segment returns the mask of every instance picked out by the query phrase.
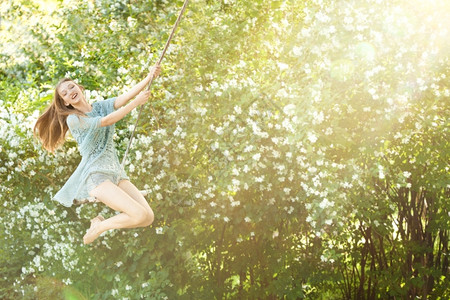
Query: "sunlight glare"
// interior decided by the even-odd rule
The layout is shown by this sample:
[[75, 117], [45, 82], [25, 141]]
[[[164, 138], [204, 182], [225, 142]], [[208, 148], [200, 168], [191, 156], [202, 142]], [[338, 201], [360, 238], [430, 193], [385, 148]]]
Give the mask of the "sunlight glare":
[[51, 13], [55, 11], [58, 5], [58, 1], [54, 0], [35, 0], [35, 2], [39, 7], [39, 8], [48, 12], [49, 13]]

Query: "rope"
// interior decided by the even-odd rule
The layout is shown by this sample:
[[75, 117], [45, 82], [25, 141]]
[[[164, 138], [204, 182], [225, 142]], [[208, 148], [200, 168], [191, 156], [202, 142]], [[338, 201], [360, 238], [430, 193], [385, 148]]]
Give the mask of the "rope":
[[[160, 65], [168, 48], [176, 29], [181, 19], [182, 14], [183, 14], [188, 3], [188, 0], [185, 0], [185, 1], [178, 17], [175, 23], [171, 33], [168, 39], [161, 55], [158, 61], [157, 65]], [[122, 168], [124, 168], [126, 159], [131, 145], [132, 143], [135, 131], [138, 124], [139, 119], [143, 109], [143, 105], [141, 105], [131, 136], [125, 153], [122, 162]], [[146, 90], [150, 90], [150, 87], [153, 81], [154, 77], [152, 77], [146, 88]]]

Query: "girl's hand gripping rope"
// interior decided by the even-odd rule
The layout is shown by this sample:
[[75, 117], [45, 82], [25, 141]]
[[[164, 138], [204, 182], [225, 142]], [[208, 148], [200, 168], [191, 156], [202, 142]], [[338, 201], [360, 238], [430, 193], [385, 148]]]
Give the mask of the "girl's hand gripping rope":
[[160, 75], [161, 70], [161, 66], [158, 64], [157, 64], [151, 68], [149, 76], [155, 78]]
[[148, 100], [151, 94], [150, 91], [145, 91], [143, 92], [142, 92], [136, 97], [134, 101], [135, 101], [137, 105], [141, 105], [145, 104]]

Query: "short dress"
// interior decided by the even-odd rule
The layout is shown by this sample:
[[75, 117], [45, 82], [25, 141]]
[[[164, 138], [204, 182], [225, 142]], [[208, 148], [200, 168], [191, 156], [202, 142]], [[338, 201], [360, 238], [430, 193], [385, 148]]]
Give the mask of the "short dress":
[[81, 200], [89, 197], [89, 192], [104, 181], [109, 180], [116, 184], [121, 180], [129, 178], [122, 167], [119, 161], [113, 139], [115, 127], [115, 124], [109, 126], [101, 127], [101, 118], [113, 112], [114, 110], [114, 103], [116, 98], [111, 98], [106, 100], [94, 102], [91, 111], [86, 113], [87, 117], [72, 114], [68, 116], [66, 121], [72, 135], [78, 144], [79, 151], [82, 157], [81, 161], [76, 169], [64, 185], [56, 194], [53, 199], [68, 207], [72, 205], [74, 200]]

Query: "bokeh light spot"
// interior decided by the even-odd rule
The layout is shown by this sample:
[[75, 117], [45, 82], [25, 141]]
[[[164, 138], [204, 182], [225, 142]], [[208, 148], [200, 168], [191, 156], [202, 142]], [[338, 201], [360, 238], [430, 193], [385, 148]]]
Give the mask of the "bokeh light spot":
[[375, 59], [376, 52], [374, 47], [370, 43], [366, 42], [360, 42], [362, 43], [358, 43], [356, 47], [356, 53], [358, 57], [371, 61]]
[[353, 75], [355, 67], [351, 60], [345, 59], [339, 59], [341, 60], [334, 61], [332, 64], [330, 73], [331, 77], [337, 80], [341, 81], [345, 81], [347, 80]]

